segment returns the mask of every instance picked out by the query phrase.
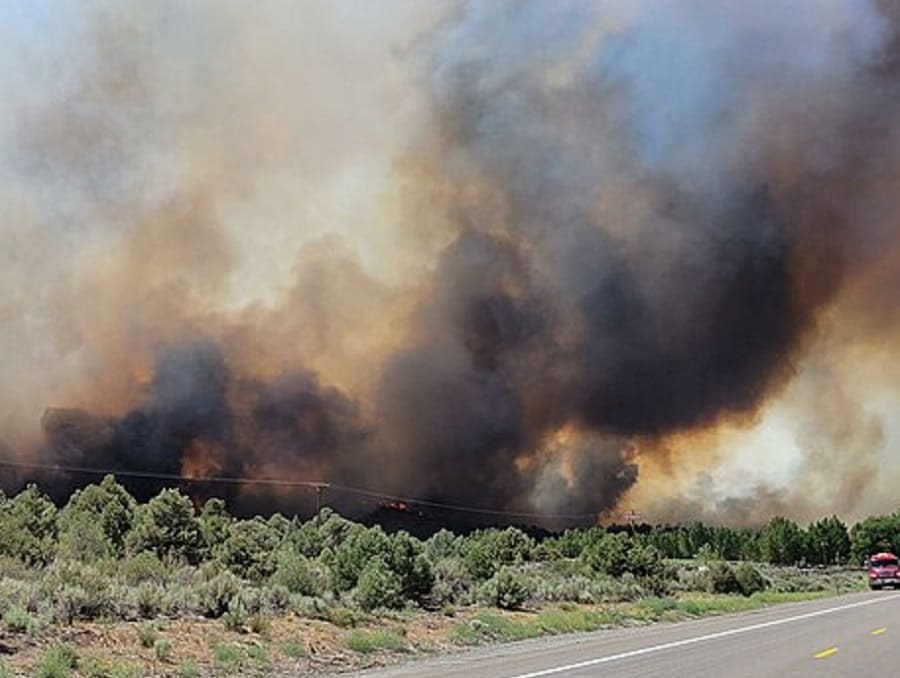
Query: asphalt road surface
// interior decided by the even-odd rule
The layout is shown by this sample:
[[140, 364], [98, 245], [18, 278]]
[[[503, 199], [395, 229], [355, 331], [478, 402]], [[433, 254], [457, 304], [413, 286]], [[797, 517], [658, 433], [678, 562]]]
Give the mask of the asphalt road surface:
[[806, 603], [783, 605], [754, 612], [686, 622], [558, 637], [483, 648], [470, 652], [357, 675], [373, 678], [523, 678], [604, 676], [652, 678], [661, 677], [721, 678], [771, 676], [781, 678], [811, 676], [900, 676], [900, 591], [885, 591], [854, 594]]

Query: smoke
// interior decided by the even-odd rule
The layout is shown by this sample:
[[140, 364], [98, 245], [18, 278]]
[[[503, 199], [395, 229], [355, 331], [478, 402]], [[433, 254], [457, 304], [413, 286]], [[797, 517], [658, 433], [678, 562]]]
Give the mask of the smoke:
[[[52, 16], [34, 8], [9, 22], [0, 73], [14, 104], [0, 117], [1, 281], [8, 292], [0, 302], [0, 439], [19, 459], [193, 476], [233, 475], [319, 480], [470, 506], [553, 513], [609, 513], [629, 501], [664, 519], [708, 515], [746, 523], [776, 511], [806, 518], [820, 511], [848, 513], [879, 506], [876, 470], [894, 442], [878, 401], [895, 394], [896, 279], [900, 15], [884, 2], [826, 0], [812, 13], [803, 3], [763, 2], [725, 7], [697, 2], [474, 2], [429, 6], [272, 3], [250, 9], [240, 3], [96, 3]], [[291, 508], [292, 498], [271, 490], [237, 487], [228, 498], [253, 509]], [[84, 479], [56, 473], [51, 480], [60, 496]], [[741, 464], [777, 470], [741, 480]], [[889, 369], [868, 369], [888, 355]]]

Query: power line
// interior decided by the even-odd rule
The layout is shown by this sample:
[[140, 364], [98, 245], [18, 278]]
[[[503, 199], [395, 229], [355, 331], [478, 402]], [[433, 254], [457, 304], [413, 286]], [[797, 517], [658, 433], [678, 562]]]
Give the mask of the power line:
[[458, 512], [506, 517], [548, 520], [595, 520], [597, 513], [552, 514], [533, 512], [518, 512], [431, 501], [417, 498], [383, 493], [367, 489], [323, 481], [301, 480], [290, 480], [274, 478], [258, 478], [231, 476], [193, 476], [143, 471], [76, 466], [59, 464], [43, 464], [35, 462], [23, 462], [0, 459], [0, 467], [7, 467], [91, 475], [110, 475], [124, 477], [185, 482], [231, 484], [247, 484], [289, 487], [302, 487], [315, 490], [319, 496], [323, 488], [369, 498]]
[[500, 516], [557, 520], [573, 520], [596, 519], [597, 513], [570, 514], [552, 514], [532, 512], [519, 512], [494, 509], [487, 509], [462, 505], [445, 503], [380, 493], [359, 488], [333, 484], [329, 484], [329, 489], [349, 492], [364, 496], [384, 499], [390, 501], [403, 502], [423, 506], [454, 511]]
[[285, 480], [283, 479], [218, 476], [201, 477], [143, 471], [133, 471], [122, 469], [115, 469], [75, 466], [56, 464], [44, 464], [28, 462], [19, 462], [0, 459], [0, 466], [31, 469], [92, 475], [112, 475], [116, 476], [177, 481], [218, 483], [233, 484], [256, 484], [305, 487], [314, 488], [328, 483], [317, 481]]

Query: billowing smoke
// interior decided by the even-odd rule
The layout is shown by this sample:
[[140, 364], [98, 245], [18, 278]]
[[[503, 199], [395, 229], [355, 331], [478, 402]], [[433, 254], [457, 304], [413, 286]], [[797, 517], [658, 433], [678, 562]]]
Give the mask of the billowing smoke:
[[[884, 419], [894, 400], [899, 193], [900, 13], [886, 2], [826, 0], [813, 12], [802, 2], [485, 2], [443, 5], [244, 4], [100, 3], [49, 16], [36, 9], [10, 20], [0, 75], [13, 103], [0, 120], [2, 221], [0, 438], [12, 457], [52, 464], [200, 477], [234, 476], [323, 481], [452, 504], [546, 514], [605, 513], [634, 502], [659, 519], [701, 515], [755, 522], [776, 511], [799, 516], [889, 508], [874, 473], [896, 438]], [[228, 498], [253, 510], [290, 509], [296, 497], [272, 487], [232, 486]], [[62, 495], [85, 478], [57, 471], [48, 479]], [[741, 475], [745, 463], [773, 473]]]

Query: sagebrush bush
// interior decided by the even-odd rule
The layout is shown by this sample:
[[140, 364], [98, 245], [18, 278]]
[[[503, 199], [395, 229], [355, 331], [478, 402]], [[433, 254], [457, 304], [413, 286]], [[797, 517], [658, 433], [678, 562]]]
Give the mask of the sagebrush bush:
[[146, 581], [132, 588], [128, 592], [127, 601], [129, 605], [140, 618], [150, 619], [154, 618], [164, 610], [166, 606], [166, 593], [163, 587], [151, 581]]
[[437, 561], [433, 569], [434, 580], [429, 601], [432, 607], [438, 608], [448, 604], [467, 604], [472, 602], [473, 581], [469, 570], [459, 558], [449, 557]]
[[71, 623], [75, 618], [94, 619], [111, 614], [117, 609], [116, 602], [113, 598], [112, 580], [99, 569], [93, 565], [67, 560], [57, 560], [44, 571], [40, 584], [44, 598], [51, 601], [56, 619]]
[[227, 610], [222, 616], [222, 620], [225, 628], [231, 631], [241, 631], [246, 624], [248, 619], [247, 609], [239, 596], [235, 596], [230, 602]]
[[77, 654], [71, 646], [66, 644], [57, 644], [46, 650], [36, 666], [35, 673], [35, 678], [68, 678], [77, 664]]
[[291, 602], [291, 592], [284, 586], [277, 584], [267, 586], [263, 590], [263, 597], [265, 609], [277, 613], [281, 613], [289, 609]]
[[706, 584], [707, 590], [711, 593], [727, 594], [742, 593], [742, 589], [734, 570], [729, 564], [723, 561], [712, 562], [706, 573]]
[[136, 585], [146, 582], [164, 583], [168, 577], [168, 568], [156, 554], [149, 551], [141, 551], [141, 552], [129, 555], [120, 562], [119, 569], [120, 574], [129, 585]]
[[522, 574], [509, 567], [503, 566], [494, 576], [479, 587], [479, 597], [482, 601], [504, 609], [519, 609], [529, 598], [530, 592]]
[[766, 589], [768, 584], [763, 576], [758, 569], [749, 563], [741, 563], [735, 569], [735, 575], [742, 594], [748, 596]]
[[220, 617], [227, 611], [232, 600], [238, 595], [242, 586], [240, 580], [230, 572], [226, 571], [216, 575], [207, 581], [200, 584], [196, 590], [196, 603], [200, 613], [207, 617], [214, 618]]
[[19, 606], [15, 606], [8, 609], [3, 615], [3, 623], [7, 630], [17, 633], [21, 633], [32, 634], [36, 628], [36, 621], [33, 615], [27, 611], [24, 607]]

